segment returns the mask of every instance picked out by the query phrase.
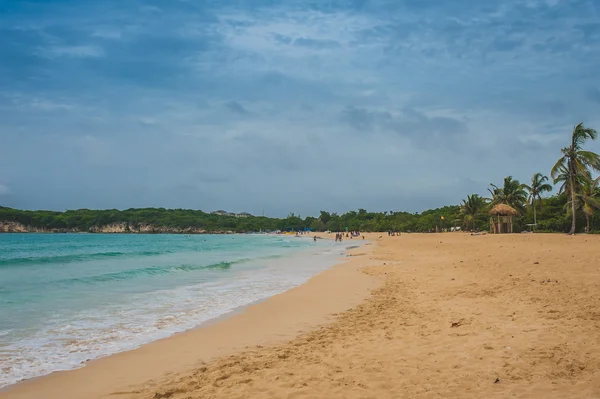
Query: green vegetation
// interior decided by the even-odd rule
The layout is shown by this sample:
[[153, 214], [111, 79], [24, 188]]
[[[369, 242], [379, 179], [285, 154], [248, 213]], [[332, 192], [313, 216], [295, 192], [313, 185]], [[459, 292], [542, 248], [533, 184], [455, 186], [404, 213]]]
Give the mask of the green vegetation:
[[[550, 171], [554, 184], [561, 184], [558, 193], [547, 198], [541, 197], [552, 190], [547, 177], [541, 173], [534, 174], [530, 185], [522, 184], [511, 176], [505, 177], [502, 186], [490, 185], [491, 198], [484, 198], [476, 194], [468, 195], [461, 205], [448, 206], [419, 213], [397, 212], [369, 212], [365, 209], [339, 214], [321, 211], [319, 216], [302, 218], [292, 213], [285, 218], [273, 218], [253, 216], [244, 217], [210, 214], [197, 210], [151, 208], [120, 210], [96, 210], [82, 209], [63, 212], [43, 211], [27, 211], [0, 207], [0, 222], [13, 222], [22, 224], [30, 230], [93, 232], [104, 226], [121, 225], [124, 232], [136, 231], [187, 233], [200, 232], [222, 232], [295, 231], [309, 229], [313, 231], [381, 231], [426, 232], [455, 228], [489, 230], [489, 208], [497, 204], [507, 204], [519, 212], [514, 221], [514, 228], [517, 232], [526, 230], [528, 225], [534, 225], [538, 232], [568, 232], [574, 235], [577, 225], [585, 225], [585, 232], [600, 232], [600, 218], [596, 218], [596, 211], [600, 210], [600, 178], [592, 179], [592, 171], [600, 171], [600, 155], [582, 149], [587, 139], [596, 139], [597, 131], [580, 124], [573, 129], [570, 146], [561, 150], [563, 155]], [[151, 226], [151, 229], [141, 229], [140, 226]]]
[[600, 171], [600, 156], [594, 152], [582, 150], [583, 144], [589, 139], [595, 140], [597, 136], [596, 130], [585, 127], [581, 122], [573, 129], [570, 146], [562, 149], [563, 156], [557, 162], [552, 169], [551, 174], [555, 181], [564, 181], [564, 192], [569, 196], [569, 205], [571, 209], [572, 224], [569, 234], [575, 234], [576, 230], [576, 219], [577, 197], [581, 192], [584, 186], [586, 181], [591, 179], [591, 174], [590, 170]]
[[508, 205], [520, 212], [524, 212], [527, 199], [527, 194], [524, 185], [517, 180], [513, 180], [512, 176], [507, 176], [504, 180], [504, 184], [500, 188], [493, 184], [489, 185], [493, 188], [488, 190], [492, 195], [490, 201], [491, 205], [502, 204]]
[[[317, 231], [357, 230], [367, 232], [392, 230], [406, 232], [422, 232], [435, 231], [436, 226], [441, 230], [457, 226], [469, 229], [487, 230], [489, 226], [488, 203], [481, 197], [475, 194], [470, 196], [469, 211], [460, 206], [448, 206], [419, 213], [397, 212], [368, 212], [363, 209], [348, 212], [340, 215], [322, 211], [319, 217], [302, 217], [292, 214], [285, 218], [252, 217], [242, 218], [214, 215], [195, 210], [152, 208], [117, 210], [89, 210], [85, 209], [62, 212], [44, 211], [26, 211], [0, 207], [0, 221], [20, 223], [33, 229], [89, 232], [94, 228], [114, 224], [124, 223], [127, 229], [136, 230], [139, 226], [152, 225], [157, 233], [189, 229], [205, 230], [207, 232], [249, 232], [281, 230], [286, 231], [303, 230], [307, 228]], [[566, 232], [570, 224], [570, 216], [564, 211], [568, 200], [563, 193], [539, 201], [537, 214], [539, 231]], [[515, 219], [516, 232], [525, 229], [527, 223], [533, 223], [533, 210], [529, 208], [525, 213]], [[600, 219], [592, 212], [578, 215], [578, 222], [582, 225], [586, 224], [586, 215], [589, 216], [591, 231], [600, 231]]]
[[541, 193], [548, 192], [552, 191], [552, 187], [549, 183], [545, 183], [548, 181], [548, 177], [540, 173], [535, 173], [532, 178], [532, 182], [530, 186], [528, 185], [523, 185], [523, 188], [529, 193], [528, 202], [531, 206], [533, 210], [534, 220], [534, 224], [538, 224], [537, 223], [536, 201], [541, 201]]
[[[598, 186], [599, 179], [592, 179], [592, 171], [600, 171], [600, 156], [593, 152], [584, 150], [583, 146], [588, 139], [595, 140], [598, 132], [579, 123], [572, 131], [570, 145], [561, 150], [563, 155], [552, 168], [551, 173], [554, 184], [561, 184], [558, 194], [544, 200], [541, 195], [552, 190], [552, 186], [547, 183], [548, 178], [541, 173], [534, 173], [531, 185], [522, 184], [510, 176], [506, 177], [502, 187], [491, 184], [490, 192], [491, 198], [485, 199], [485, 206], [478, 202], [474, 213], [473, 194], [463, 201], [461, 209], [465, 226], [468, 226], [468, 221], [486, 217], [487, 212], [491, 206], [498, 204], [507, 204], [518, 212], [515, 221], [515, 231], [523, 231], [527, 225], [532, 225], [539, 231], [569, 232], [575, 234], [577, 225], [584, 216], [586, 223], [585, 232], [600, 231], [600, 223], [593, 218], [596, 210], [600, 210], [600, 190]], [[541, 209], [538, 216], [538, 205]]]
[[63, 212], [43, 211], [29, 211], [0, 207], [0, 221], [21, 223], [33, 230], [92, 232], [97, 227], [118, 224], [125, 224], [125, 231], [136, 231], [140, 226], [151, 225], [156, 232], [183, 232], [187, 229], [204, 230], [208, 232], [251, 232], [280, 230], [285, 231], [296, 231], [308, 228], [314, 231], [339, 230], [384, 231], [390, 230], [403, 231], [428, 231], [437, 225], [441, 228], [452, 227], [447, 223], [440, 223], [442, 216], [446, 219], [454, 218], [459, 212], [459, 206], [451, 206], [414, 214], [403, 212], [392, 212], [374, 213], [361, 209], [340, 215], [323, 211], [318, 218], [310, 217], [305, 218], [292, 214], [285, 218], [274, 218], [251, 216], [244, 218], [239, 218], [232, 216], [221, 216], [194, 210], [154, 208], [120, 210], [94, 210], [82, 209]]
[[482, 211], [486, 206], [486, 202], [485, 198], [483, 198], [476, 194], [471, 194], [473, 195], [468, 195], [466, 200], [463, 200], [463, 203], [460, 209], [460, 216], [462, 216], [463, 226], [475, 230], [477, 217]]
[[577, 195], [578, 203], [577, 209], [582, 208], [586, 218], [586, 232], [590, 232], [590, 219], [594, 214], [596, 210], [600, 210], [600, 190], [598, 186], [599, 181], [600, 177], [593, 180], [590, 178], [585, 180], [581, 192]]

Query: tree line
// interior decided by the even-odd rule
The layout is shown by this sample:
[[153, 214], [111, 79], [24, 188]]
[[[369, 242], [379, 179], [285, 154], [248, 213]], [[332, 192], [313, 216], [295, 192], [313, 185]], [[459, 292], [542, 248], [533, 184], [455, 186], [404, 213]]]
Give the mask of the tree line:
[[600, 220], [594, 216], [600, 208], [599, 178], [592, 178], [592, 171], [600, 171], [600, 155], [582, 148], [588, 139], [595, 140], [598, 134], [595, 130], [580, 124], [573, 129], [569, 145], [561, 150], [562, 155], [550, 172], [551, 180], [560, 187], [554, 195], [543, 197], [553, 189], [548, 176], [541, 173], [534, 173], [530, 184], [522, 184], [511, 176], [506, 177], [500, 186], [490, 184], [488, 197], [472, 194], [462, 201], [461, 205], [448, 206], [416, 213], [397, 211], [371, 212], [361, 209], [340, 214], [321, 211], [318, 217], [301, 217], [292, 213], [285, 218], [272, 218], [261, 216], [251, 216], [244, 218], [206, 213], [199, 210], [153, 208], [118, 210], [97, 210], [81, 209], [62, 212], [48, 211], [31, 211], [0, 207], [0, 222], [15, 222], [31, 228], [53, 231], [68, 231], [91, 232], [97, 227], [120, 223], [133, 227], [150, 224], [158, 232], [170, 229], [199, 229], [209, 232], [223, 232], [296, 231], [309, 229], [313, 231], [354, 231], [373, 232], [377, 231], [426, 232], [452, 229], [458, 227], [471, 230], [489, 230], [489, 209], [496, 204], [506, 204], [518, 211], [514, 221], [515, 232], [533, 228], [541, 232], [567, 232], [573, 234], [579, 231], [600, 232]]
[[458, 215], [459, 206], [449, 206], [419, 213], [397, 212], [367, 212], [365, 208], [340, 214], [321, 211], [318, 217], [303, 217], [291, 213], [285, 218], [274, 218], [259, 216], [240, 218], [232, 216], [210, 214], [199, 210], [152, 208], [117, 210], [92, 210], [88, 209], [70, 210], [64, 212], [19, 210], [0, 206], [0, 222], [12, 222], [19, 223], [33, 230], [91, 232], [97, 227], [123, 223], [135, 231], [138, 226], [151, 225], [158, 231], [172, 229], [200, 229], [209, 232], [223, 232], [230, 231], [240, 233], [266, 231], [297, 231], [309, 229], [313, 231], [343, 231], [347, 230], [374, 231], [429, 231], [443, 215]]

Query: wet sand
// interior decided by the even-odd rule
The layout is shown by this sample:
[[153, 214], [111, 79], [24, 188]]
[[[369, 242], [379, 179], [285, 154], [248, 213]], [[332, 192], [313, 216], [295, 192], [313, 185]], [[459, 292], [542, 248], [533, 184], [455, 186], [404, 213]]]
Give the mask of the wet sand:
[[[87, 363], [85, 367], [79, 369], [55, 373], [42, 377], [22, 382], [0, 391], [0, 399], [85, 399], [129, 397], [125, 394], [115, 396], [115, 392], [128, 392], [160, 380], [166, 375], [176, 375], [212, 359], [241, 351], [250, 346], [271, 344], [286, 341], [314, 328], [332, 321], [332, 314], [346, 310], [361, 303], [369, 294], [371, 289], [377, 285], [377, 279], [367, 277], [361, 270], [361, 265], [352, 257], [341, 258], [339, 264], [313, 277], [306, 283], [293, 289], [204, 324], [199, 328], [145, 345], [138, 349], [117, 354]], [[370, 252], [374, 246], [362, 246], [361, 252]]]
[[312, 278], [307, 284], [251, 307], [231, 318], [138, 349], [94, 362], [79, 370], [56, 374], [20, 385], [0, 395], [4, 398], [197, 398], [464, 398], [505, 397], [534, 398], [600, 398], [600, 236], [574, 236], [535, 234], [471, 236], [465, 233], [411, 234], [391, 238], [384, 234], [368, 234], [374, 245], [354, 249], [349, 261]]

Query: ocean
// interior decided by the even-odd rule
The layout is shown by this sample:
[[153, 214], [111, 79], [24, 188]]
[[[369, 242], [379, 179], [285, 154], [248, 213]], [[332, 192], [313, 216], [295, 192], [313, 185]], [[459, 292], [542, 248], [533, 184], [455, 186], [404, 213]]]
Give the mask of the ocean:
[[319, 240], [315, 243], [312, 238], [274, 235], [190, 235], [0, 234], [0, 387], [56, 371], [81, 367], [86, 361], [138, 347], [143, 344], [189, 329], [241, 307], [285, 291], [304, 282], [314, 275], [337, 263], [348, 242], [336, 243], [331, 240]]

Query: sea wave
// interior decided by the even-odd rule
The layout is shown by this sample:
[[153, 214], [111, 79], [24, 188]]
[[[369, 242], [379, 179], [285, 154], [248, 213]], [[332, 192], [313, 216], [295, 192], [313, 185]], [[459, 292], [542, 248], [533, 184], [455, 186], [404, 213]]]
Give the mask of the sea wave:
[[188, 272], [200, 270], [215, 269], [225, 270], [230, 269], [232, 265], [242, 261], [235, 261], [233, 262], [222, 262], [206, 265], [199, 265], [187, 264], [164, 266], [154, 266], [109, 273], [86, 277], [71, 278], [58, 281], [57, 284], [94, 284], [115, 281], [128, 280], [143, 276], [166, 275], [181, 272]]
[[163, 251], [148, 251], [126, 252], [102, 252], [83, 254], [76, 254], [52, 256], [26, 257], [16, 258], [0, 259], [0, 268], [5, 268], [17, 266], [47, 264], [80, 262], [84, 261], [104, 259], [106, 258], [123, 257], [153, 256], [171, 253], [172, 251], [165, 250]]
[[[249, 246], [249, 250], [231, 246], [203, 258], [187, 248], [186, 254], [161, 257], [155, 261], [150, 258], [121, 262], [118, 254], [103, 265], [88, 264], [89, 269], [79, 270], [80, 265], [72, 264], [59, 273], [52, 268], [23, 274], [28, 277], [46, 272], [47, 279], [9, 284], [0, 278], [0, 287], [5, 289], [0, 298], [0, 316], [4, 310], [7, 319], [15, 322], [0, 326], [0, 346], [5, 356], [0, 356], [0, 370], [10, 370], [0, 374], [0, 388], [23, 379], [38, 377], [54, 371], [78, 368], [89, 360], [136, 348], [142, 345], [194, 327], [238, 308], [283, 292], [303, 283], [339, 260], [339, 249], [322, 243], [320, 248], [314, 248], [311, 241], [302, 251], [295, 252], [268, 247], [272, 243], [264, 242]], [[12, 306], [4, 306], [1, 298], [10, 299], [16, 292]], [[66, 274], [73, 267], [73, 271], [90, 273], [86, 275]], [[324, 254], [317, 262], [312, 256], [316, 251]], [[144, 287], [143, 292], [119, 288]], [[10, 269], [4, 275], [19, 274]], [[100, 296], [107, 301], [94, 302]], [[54, 306], [53, 300], [58, 300], [61, 306]], [[110, 290], [112, 285], [118, 285], [119, 289]], [[43, 302], [42, 311], [36, 309]]]

